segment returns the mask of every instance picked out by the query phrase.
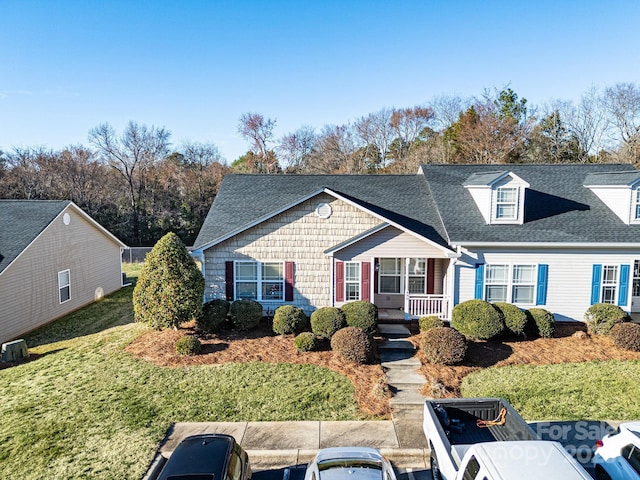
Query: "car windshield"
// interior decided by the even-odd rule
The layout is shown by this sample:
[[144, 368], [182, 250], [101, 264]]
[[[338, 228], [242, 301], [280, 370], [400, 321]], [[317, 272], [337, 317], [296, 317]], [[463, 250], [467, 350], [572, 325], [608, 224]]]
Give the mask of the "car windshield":
[[353, 458], [355, 459], [346, 458], [336, 459], [326, 460], [318, 463], [318, 467], [321, 480], [337, 480], [343, 478], [348, 473], [350, 480], [382, 480], [382, 466], [381, 462], [372, 460]]

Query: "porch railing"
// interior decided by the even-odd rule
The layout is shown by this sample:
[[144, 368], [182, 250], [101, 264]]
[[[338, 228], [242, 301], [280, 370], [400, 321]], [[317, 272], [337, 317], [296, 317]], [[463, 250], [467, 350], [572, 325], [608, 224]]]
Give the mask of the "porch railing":
[[442, 295], [433, 295], [405, 294], [405, 311], [408, 312], [411, 317], [416, 318], [424, 316], [437, 316], [442, 319], [447, 319], [449, 302], [448, 296]]

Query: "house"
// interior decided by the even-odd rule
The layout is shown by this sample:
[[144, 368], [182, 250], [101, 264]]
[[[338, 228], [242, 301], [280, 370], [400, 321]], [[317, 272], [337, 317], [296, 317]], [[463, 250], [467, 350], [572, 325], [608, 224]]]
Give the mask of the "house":
[[257, 298], [268, 312], [287, 302], [309, 311], [322, 306], [339, 306], [351, 300], [370, 300], [379, 307], [382, 317], [399, 313], [406, 319], [432, 314], [449, 319], [454, 305], [473, 298], [514, 303], [522, 308], [541, 307], [553, 312], [557, 320], [582, 320], [585, 310], [596, 301], [614, 303], [629, 311], [640, 311], [640, 171], [622, 164], [515, 165], [422, 165], [416, 175], [227, 175], [195, 242], [193, 254], [201, 260], [206, 281], [206, 298]]
[[121, 252], [126, 246], [71, 201], [0, 200], [0, 343], [13, 339], [119, 289], [122, 285]]

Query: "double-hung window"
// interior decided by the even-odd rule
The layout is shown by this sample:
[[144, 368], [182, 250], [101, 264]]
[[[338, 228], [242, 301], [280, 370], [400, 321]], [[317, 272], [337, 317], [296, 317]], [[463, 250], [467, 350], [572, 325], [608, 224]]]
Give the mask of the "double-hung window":
[[68, 269], [58, 273], [59, 300], [60, 304], [64, 303], [70, 300], [70, 270]]
[[615, 304], [618, 286], [618, 265], [603, 265], [601, 293], [601, 302]]
[[401, 258], [381, 258], [379, 261], [379, 293], [401, 293]]
[[632, 218], [636, 221], [640, 221], [640, 188], [637, 189], [633, 191], [633, 211], [634, 217]]
[[495, 214], [495, 220], [513, 220], [517, 219], [518, 203], [518, 188], [512, 187], [501, 187], [496, 189]]
[[360, 280], [361, 264], [358, 262], [345, 262], [345, 300], [348, 301], [360, 300]]
[[[404, 293], [407, 288], [411, 294], [424, 294], [426, 290], [426, 258], [412, 258], [408, 259], [408, 266], [406, 266], [406, 259], [402, 258], [380, 258], [378, 275], [379, 285], [379, 293], [396, 294]], [[408, 277], [408, 284], [405, 289], [405, 277]]]
[[534, 304], [536, 285], [536, 265], [487, 265], [485, 276], [485, 300], [489, 302], [506, 302], [518, 304]]
[[239, 261], [235, 263], [235, 290], [237, 299], [270, 300], [283, 300], [284, 288], [284, 273], [283, 262], [265, 262]]

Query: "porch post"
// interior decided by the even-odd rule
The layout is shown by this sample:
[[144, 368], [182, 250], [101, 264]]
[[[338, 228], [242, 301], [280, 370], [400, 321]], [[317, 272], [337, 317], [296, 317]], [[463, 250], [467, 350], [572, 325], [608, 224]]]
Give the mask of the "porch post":
[[405, 269], [404, 283], [405, 287], [404, 298], [404, 307], [405, 319], [408, 320], [411, 318], [411, 312], [409, 311], [410, 307], [409, 294], [409, 269], [410, 259], [405, 257]]

